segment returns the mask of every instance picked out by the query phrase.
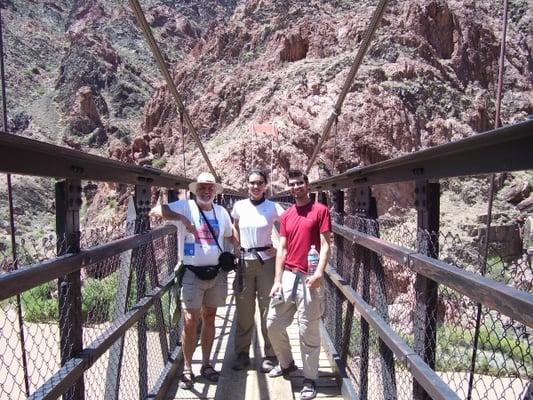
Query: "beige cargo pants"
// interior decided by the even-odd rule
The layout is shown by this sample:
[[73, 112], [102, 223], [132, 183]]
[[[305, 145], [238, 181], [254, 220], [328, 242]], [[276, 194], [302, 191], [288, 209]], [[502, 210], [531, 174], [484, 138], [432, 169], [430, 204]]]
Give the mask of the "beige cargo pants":
[[294, 299], [291, 298], [296, 274], [285, 269], [282, 278], [282, 284], [284, 301], [277, 305], [270, 308], [267, 319], [268, 333], [275, 353], [282, 368], [287, 368], [293, 360], [287, 329], [292, 322], [297, 311], [298, 315], [299, 338], [304, 378], [316, 380], [318, 376], [318, 371], [321, 341], [319, 327], [324, 308], [324, 291], [323, 286], [313, 289], [306, 287], [304, 281], [307, 275], [302, 275], [302, 279], [298, 284]]
[[236, 299], [237, 325], [235, 339], [235, 351], [237, 355], [242, 352], [249, 353], [251, 343], [255, 326], [255, 316], [256, 298], [258, 303], [261, 322], [261, 332], [264, 339], [264, 355], [271, 358], [274, 354], [267, 332], [266, 321], [270, 299], [269, 295], [273, 284], [275, 272], [275, 258], [265, 260], [263, 264], [256, 260], [245, 260], [244, 277], [244, 291], [238, 294], [237, 287], [237, 276], [234, 281], [234, 288]]

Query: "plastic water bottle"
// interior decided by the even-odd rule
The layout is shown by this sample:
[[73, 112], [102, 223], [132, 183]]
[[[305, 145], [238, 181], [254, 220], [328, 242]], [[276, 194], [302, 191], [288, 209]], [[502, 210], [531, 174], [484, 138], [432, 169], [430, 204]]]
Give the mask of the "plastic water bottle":
[[183, 263], [186, 265], [192, 265], [195, 254], [195, 237], [192, 233], [188, 232], [185, 235], [184, 240]]
[[316, 245], [311, 245], [311, 247], [308, 253], [307, 257], [308, 265], [308, 269], [307, 273], [310, 275], [314, 274], [317, 268], [319, 261], [319, 253], [316, 249]]

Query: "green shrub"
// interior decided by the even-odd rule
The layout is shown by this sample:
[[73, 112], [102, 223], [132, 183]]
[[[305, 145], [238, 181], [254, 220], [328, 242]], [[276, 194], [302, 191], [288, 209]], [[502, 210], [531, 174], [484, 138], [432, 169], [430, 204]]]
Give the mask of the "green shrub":
[[[84, 281], [82, 289], [82, 316], [84, 324], [93, 324], [111, 321], [115, 316], [118, 280], [118, 273], [116, 272], [103, 279], [88, 278]], [[52, 281], [24, 292], [21, 296], [25, 322], [46, 322], [57, 321], [59, 317], [57, 293], [57, 281]], [[148, 330], [159, 330], [155, 312], [156, 308], [152, 307], [145, 317]], [[165, 325], [169, 326], [169, 297], [166, 293], [162, 298], [162, 308]], [[128, 304], [130, 309], [135, 303], [136, 295], [135, 274], [132, 279]], [[149, 288], [149, 283], [147, 279], [147, 288]]]
[[163, 158], [157, 158], [152, 161], [152, 165], [154, 168], [161, 169], [165, 167], [167, 160]]
[[30, 322], [40, 322], [57, 321], [59, 316], [58, 305], [58, 299], [53, 297], [53, 293], [57, 291], [57, 284], [55, 280], [51, 282], [48, 282], [22, 293], [21, 299], [24, 317], [25, 321]]
[[83, 321], [87, 323], [99, 323], [111, 320], [113, 317], [116, 304], [118, 277], [118, 273], [114, 273], [103, 279], [87, 278], [82, 289], [82, 307]]

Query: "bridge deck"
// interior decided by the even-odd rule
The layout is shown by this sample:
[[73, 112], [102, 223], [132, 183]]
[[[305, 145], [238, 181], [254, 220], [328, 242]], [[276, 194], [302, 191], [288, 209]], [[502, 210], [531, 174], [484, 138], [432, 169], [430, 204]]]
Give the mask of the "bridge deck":
[[[233, 345], [236, 325], [231, 322], [235, 320], [235, 298], [230, 284], [226, 306], [218, 309], [216, 321], [216, 334], [213, 349], [216, 369], [221, 369], [221, 376], [217, 385], [211, 384], [198, 377], [192, 391], [186, 391], [177, 388], [177, 384], [173, 385], [167, 396], [167, 400], [182, 399], [205, 399], [230, 400], [259, 399], [263, 400], [274, 399], [299, 399], [299, 393], [303, 380], [298, 338], [298, 328], [295, 320], [288, 330], [296, 364], [300, 367], [299, 371], [294, 373], [289, 380], [281, 378], [270, 378], [265, 374], [258, 372], [262, 357], [262, 339], [260, 332], [256, 330], [251, 351], [251, 367], [244, 371], [234, 371], [231, 367], [235, 356]], [[322, 351], [320, 358], [318, 389], [317, 398], [341, 399], [340, 391], [337, 386], [326, 354]], [[201, 351], [199, 345], [193, 357], [193, 372], [198, 376], [201, 364]], [[256, 322], [259, 316], [256, 312]]]

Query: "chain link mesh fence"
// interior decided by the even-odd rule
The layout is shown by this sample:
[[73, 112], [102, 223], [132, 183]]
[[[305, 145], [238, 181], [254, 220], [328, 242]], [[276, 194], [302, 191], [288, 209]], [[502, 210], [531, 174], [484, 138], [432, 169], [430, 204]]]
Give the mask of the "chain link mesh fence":
[[[69, 299], [71, 286], [63, 281], [52, 280], [3, 301], [0, 305], [0, 348], [4, 349], [0, 355], [0, 399], [24, 399], [48, 380], [61, 368], [61, 342], [61, 331], [68, 337], [72, 325], [68, 318], [61, 319], [61, 315], [70, 315], [71, 302], [60, 302], [63, 290], [65, 298]], [[118, 317], [133, 309], [138, 301], [150, 290], [158, 287], [159, 283], [173, 273], [177, 258], [176, 232], [160, 237], [138, 247], [112, 255], [96, 263], [83, 266], [80, 271], [83, 349], [87, 347], [115, 323]], [[168, 294], [164, 294], [160, 300], [156, 300], [144, 317], [129, 329], [123, 338], [118, 341], [84, 373], [85, 398], [108, 398], [108, 392], [118, 390], [118, 399], [139, 398], [139, 392], [149, 390], [154, 386], [168, 359], [170, 348], [169, 340], [170, 330], [170, 300]], [[56, 249], [66, 248], [66, 240], [56, 242], [53, 237], [47, 237], [40, 243], [22, 242], [18, 244], [19, 266], [33, 264], [55, 257]], [[118, 228], [93, 229], [82, 231], [81, 240], [85, 249], [109, 242], [124, 236], [124, 227], [121, 223]], [[1, 264], [4, 274], [12, 270], [12, 259], [6, 249], [0, 249]]]
[[[531, 328], [485, 306], [480, 306], [465, 295], [443, 285], [439, 285], [435, 314], [429, 314], [427, 324], [436, 323], [435, 337], [424, 337], [422, 342], [431, 347], [435, 343], [434, 360], [429, 360], [445, 383], [463, 399], [531, 399], [533, 368]], [[425, 299], [416, 288], [417, 274], [405, 265], [381, 256], [347, 240], [336, 238], [331, 260], [338, 272], [349, 285], [386, 320], [399, 336], [412, 348], [416, 347], [416, 327], [424, 324], [417, 303], [424, 303]], [[327, 305], [324, 322], [337, 351], [345, 358], [348, 372], [355, 389], [363, 399], [368, 386], [372, 387], [370, 398], [387, 398], [410, 399], [416, 397], [413, 378], [401, 363], [390, 354], [385, 354], [377, 336], [346, 301], [338, 289], [330, 282], [327, 286]], [[417, 230], [415, 214], [402, 218], [383, 217], [376, 220], [347, 215], [342, 216], [344, 225], [358, 231], [379, 237], [391, 243], [415, 250], [428, 254], [437, 253], [442, 261], [481, 275], [481, 241], [471, 240], [453, 232], [440, 232], [437, 237], [435, 233]], [[529, 293], [532, 293], [532, 280], [531, 256], [524, 252], [511, 259], [499, 253], [498, 245], [490, 246], [485, 276]], [[438, 248], [420, 246], [421, 242], [428, 244], [438, 243]], [[338, 220], [341, 216], [333, 211], [332, 218]], [[419, 355], [431, 349], [423, 348]]]

